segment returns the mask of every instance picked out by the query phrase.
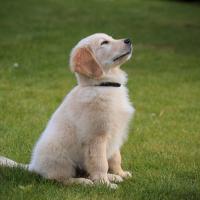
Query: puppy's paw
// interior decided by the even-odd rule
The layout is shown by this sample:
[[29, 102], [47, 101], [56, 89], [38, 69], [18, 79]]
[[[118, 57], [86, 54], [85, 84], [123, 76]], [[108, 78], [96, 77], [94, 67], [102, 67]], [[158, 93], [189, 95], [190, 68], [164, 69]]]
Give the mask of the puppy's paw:
[[93, 181], [89, 180], [91, 179], [83, 178], [70, 178], [66, 180], [58, 180], [58, 181], [63, 183], [64, 185], [75, 184], [79, 184], [88, 185], [92, 186], [93, 185]]
[[118, 188], [117, 184], [111, 183], [107, 186], [112, 189], [117, 189]]
[[94, 182], [94, 183], [98, 185], [98, 184], [102, 184], [107, 186], [108, 187], [112, 189], [116, 189], [117, 187], [117, 185], [112, 183], [110, 183], [109, 179], [107, 174], [95, 174], [97, 175], [93, 175], [91, 178]]
[[92, 180], [84, 178], [79, 178], [81, 184], [85, 185], [89, 185], [92, 186], [94, 184]]
[[107, 184], [109, 183], [109, 180], [107, 174], [96, 174], [94, 175], [93, 175], [89, 178], [92, 178], [90, 179], [94, 181], [94, 183]]
[[131, 172], [127, 171], [122, 171], [119, 173], [117, 174], [123, 178], [123, 179], [127, 179], [132, 177], [132, 176]]
[[118, 175], [108, 173], [107, 175], [110, 182], [118, 183], [123, 181], [122, 177]]

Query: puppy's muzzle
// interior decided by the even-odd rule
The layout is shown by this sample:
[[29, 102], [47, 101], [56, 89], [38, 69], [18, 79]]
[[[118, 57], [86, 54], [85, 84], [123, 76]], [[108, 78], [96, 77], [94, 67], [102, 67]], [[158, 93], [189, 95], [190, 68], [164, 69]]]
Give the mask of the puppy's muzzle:
[[125, 45], [129, 46], [128, 47], [128, 50], [123, 54], [118, 56], [113, 59], [114, 62], [132, 53], [132, 43], [130, 39], [128, 37], [127, 39], [123, 39], [125, 40], [123, 41]]

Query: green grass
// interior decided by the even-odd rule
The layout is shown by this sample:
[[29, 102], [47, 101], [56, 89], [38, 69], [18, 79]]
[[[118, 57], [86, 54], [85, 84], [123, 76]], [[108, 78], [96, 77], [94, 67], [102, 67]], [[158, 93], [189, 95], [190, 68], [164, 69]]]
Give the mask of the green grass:
[[96, 0], [92, 1], [72, 0], [21, 0], [13, 1], [1, 1], [0, 12], [0, 154], [25, 163], [29, 163], [32, 148], [48, 120], [63, 98], [74, 86], [77, 82], [68, 67], [70, 49], [82, 38], [96, 32], [105, 32], [117, 38], [124, 37], [131, 37], [135, 45], [134, 58], [122, 68], [129, 73], [129, 80], [128, 85], [130, 97], [137, 111], [135, 118], [131, 124], [129, 139], [122, 149], [123, 163], [124, 168], [132, 171], [134, 175], [133, 179], [123, 182], [115, 192], [103, 187], [90, 188], [81, 186], [73, 186], [65, 187], [56, 183], [45, 180], [33, 174], [17, 169], [0, 168], [0, 199], [71, 199], [109, 199], [160, 200], [185, 199], [200, 199], [200, 5], [196, 3], [186, 3], [171, 1], [150, 1], [132, 0], [114, 1]]

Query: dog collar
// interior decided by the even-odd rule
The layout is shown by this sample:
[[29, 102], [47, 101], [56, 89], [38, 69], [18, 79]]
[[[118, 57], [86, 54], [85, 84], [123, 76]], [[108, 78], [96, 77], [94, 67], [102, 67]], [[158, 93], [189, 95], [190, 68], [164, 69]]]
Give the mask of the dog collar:
[[119, 87], [122, 85], [120, 83], [114, 82], [103, 82], [98, 85], [94, 85], [97, 86], [110, 87]]

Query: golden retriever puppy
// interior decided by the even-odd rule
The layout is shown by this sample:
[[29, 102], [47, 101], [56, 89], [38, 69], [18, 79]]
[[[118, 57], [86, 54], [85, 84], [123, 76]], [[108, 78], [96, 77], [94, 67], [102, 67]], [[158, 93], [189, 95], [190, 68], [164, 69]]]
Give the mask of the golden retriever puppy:
[[[36, 144], [32, 154], [32, 158], [29, 165], [18, 164], [4, 157], [0, 158], [1, 165], [14, 166], [20, 166], [37, 173], [46, 178], [56, 180], [65, 184], [75, 183], [92, 184], [105, 184], [109, 187], [114, 188], [118, 187], [115, 183], [120, 182], [126, 178], [131, 177], [131, 173], [122, 169], [121, 162], [120, 148], [124, 142], [127, 136], [128, 124], [134, 112], [134, 109], [131, 104], [128, 97], [128, 92], [126, 87], [127, 77], [126, 73], [120, 69], [120, 65], [126, 62], [132, 55], [132, 45], [130, 39], [121, 39], [117, 40], [103, 33], [98, 33], [82, 39], [73, 49], [70, 58], [70, 65], [72, 72], [75, 72], [77, 78], [78, 84], [65, 98], [53, 115], [44, 131]], [[77, 177], [77, 169], [86, 172], [86, 177]]]

